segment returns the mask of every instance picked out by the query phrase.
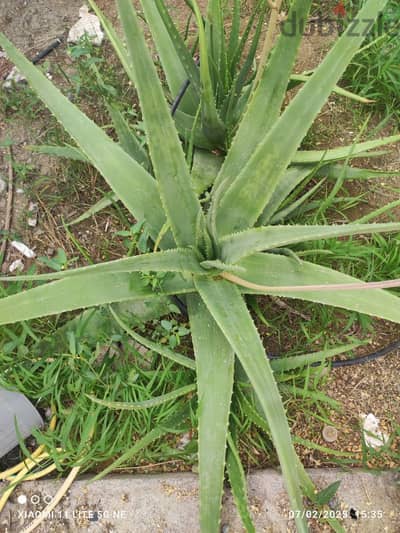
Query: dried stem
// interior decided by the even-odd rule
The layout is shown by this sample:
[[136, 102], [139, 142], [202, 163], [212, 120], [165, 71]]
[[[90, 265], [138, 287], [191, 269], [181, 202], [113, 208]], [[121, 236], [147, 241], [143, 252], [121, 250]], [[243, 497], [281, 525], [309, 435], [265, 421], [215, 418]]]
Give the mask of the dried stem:
[[13, 158], [12, 149], [9, 145], [9, 162], [8, 185], [8, 194], [6, 208], [4, 228], [3, 227], [4, 234], [3, 239], [0, 250], [0, 270], [2, 270], [3, 264], [5, 257], [7, 249], [8, 239], [8, 232], [10, 231], [12, 218], [13, 196], [14, 183], [13, 162]]
[[256, 88], [261, 78], [263, 73], [269, 56], [273, 46], [275, 32], [279, 22], [279, 18], [280, 10], [282, 4], [282, 0], [276, 0], [273, 2], [272, 0], [268, 0], [271, 10], [267, 31], [260, 59], [254, 84], [254, 88]]
[[249, 289], [265, 292], [297, 292], [320, 291], [336, 291], [359, 290], [386, 289], [400, 287], [400, 279], [389, 280], [378, 282], [360, 282], [340, 284], [329, 284], [282, 286], [267, 286], [253, 283], [227, 272], [223, 272], [220, 276], [231, 282]]
[[68, 491], [70, 487], [80, 471], [80, 466], [73, 468], [68, 476], [60, 488], [57, 492], [53, 500], [46, 507], [40, 514], [40, 516], [33, 521], [28, 527], [24, 529], [21, 533], [30, 533], [36, 529], [46, 518], [54, 509], [65, 495]]

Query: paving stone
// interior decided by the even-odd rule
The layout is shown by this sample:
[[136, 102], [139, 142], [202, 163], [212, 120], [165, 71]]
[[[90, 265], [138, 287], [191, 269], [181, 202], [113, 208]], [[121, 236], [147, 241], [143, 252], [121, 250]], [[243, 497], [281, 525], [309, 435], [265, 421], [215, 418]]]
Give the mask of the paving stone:
[[[75, 481], [69, 493], [36, 531], [40, 533], [82, 532], [97, 533], [151, 533], [155, 532], [176, 533], [198, 533], [198, 477], [194, 474], [167, 474], [163, 475], [112, 476], [89, 484], [90, 478], [83, 478]], [[331, 504], [332, 510], [336, 509], [338, 516], [347, 516], [343, 522], [346, 533], [400, 533], [400, 476], [393, 473], [372, 474], [354, 470], [346, 473], [335, 469], [318, 469], [309, 471], [319, 487], [324, 487], [339, 479], [342, 481], [338, 492]], [[288, 504], [280, 474], [273, 470], [262, 470], [249, 475], [249, 494], [251, 509], [257, 532], [280, 533], [295, 532], [294, 523], [289, 515]], [[16, 490], [0, 517], [0, 533], [18, 533], [41, 512], [60, 486], [61, 480], [27, 482]], [[227, 533], [240, 533], [244, 531], [234, 507], [231, 494], [227, 491], [224, 496], [222, 519], [222, 532]], [[315, 526], [315, 521], [311, 521], [312, 531], [330, 531], [328, 527]]]

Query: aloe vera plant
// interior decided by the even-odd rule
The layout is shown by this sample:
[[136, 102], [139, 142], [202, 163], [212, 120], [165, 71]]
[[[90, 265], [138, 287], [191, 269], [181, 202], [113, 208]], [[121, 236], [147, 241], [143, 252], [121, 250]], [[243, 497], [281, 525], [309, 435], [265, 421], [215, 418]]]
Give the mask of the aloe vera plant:
[[[331, 269], [275, 252], [305, 241], [377, 232], [400, 231], [400, 223], [313, 226], [275, 225], [274, 216], [283, 221], [282, 205], [296, 187], [311, 175], [316, 176], [329, 161], [325, 174], [338, 174], [337, 162], [400, 138], [365, 143], [324, 153], [298, 151], [299, 145], [364, 38], [345, 32], [318, 68], [282, 113], [281, 108], [301, 37], [282, 34], [258, 80], [251, 88], [247, 104], [230, 147], [217, 165], [207, 168], [208, 181], [201, 187], [195, 177], [207, 162], [202, 159], [193, 167], [188, 164], [178, 127], [173, 119], [131, 0], [117, 0], [125, 41], [125, 45], [103, 16], [103, 24], [138, 92], [145, 128], [152, 173], [143, 166], [142, 152], [130, 153], [110, 138], [75, 106], [0, 33], [0, 44], [31, 85], [75, 141], [84, 157], [98, 169], [117, 196], [136, 219], [145, 220], [151, 237], [156, 244], [154, 252], [82, 268], [25, 278], [51, 282], [0, 300], [0, 323], [4, 324], [115, 302], [151, 300], [179, 295], [186, 300], [190, 320], [195, 362], [136, 335], [140, 341], [180, 364], [196, 369], [199, 429], [200, 522], [203, 533], [218, 532], [225, 465], [234, 487], [234, 494], [247, 531], [255, 530], [246, 506], [244, 475], [236, 445], [234, 429], [229, 423], [232, 396], [235, 379], [246, 377], [252, 387], [260, 408], [259, 416], [271, 434], [281, 466], [291, 506], [295, 513], [298, 531], [308, 531], [303, 513], [303, 496], [314, 497], [314, 488], [296, 455], [285, 411], [274, 375], [279, 366], [270, 364], [246, 303], [246, 294], [271, 294], [321, 303], [375, 316], [400, 323], [400, 299], [383, 288], [400, 286], [400, 280], [368, 284]], [[203, 74], [207, 64], [203, 56], [201, 79], [197, 88], [201, 97], [215, 99], [202, 104], [206, 127], [216, 142], [226, 126], [217, 112], [217, 100]], [[216, 76], [228, 61], [221, 36], [202, 21], [196, 3], [191, 0], [200, 28], [200, 45], [206, 54], [209, 45], [220, 51], [219, 66], [213, 71]], [[162, 1], [142, 2], [146, 16], [165, 38], [172, 39]], [[367, 0], [359, 18], [375, 19], [387, 0]], [[189, 108], [198, 97], [195, 84], [199, 72], [184, 64], [179, 76], [187, 76], [191, 68], [192, 89], [186, 96], [185, 105]], [[209, 0], [207, 16], [222, 31], [219, 0]], [[141, 273], [164, 272], [168, 274], [155, 290], [145, 283]], [[165, 47], [163, 63], [173, 65], [183, 47], [178, 39], [176, 46]], [[292, 7], [300, 16], [307, 17], [312, 0], [295, 0]], [[173, 79], [174, 66], [166, 79], [176, 90], [182, 78]], [[168, 398], [176, 397], [194, 389], [171, 391]], [[200, 198], [206, 188], [208, 196]], [[340, 176], [347, 171], [343, 165]], [[1, 280], [11, 282], [12, 276]]]

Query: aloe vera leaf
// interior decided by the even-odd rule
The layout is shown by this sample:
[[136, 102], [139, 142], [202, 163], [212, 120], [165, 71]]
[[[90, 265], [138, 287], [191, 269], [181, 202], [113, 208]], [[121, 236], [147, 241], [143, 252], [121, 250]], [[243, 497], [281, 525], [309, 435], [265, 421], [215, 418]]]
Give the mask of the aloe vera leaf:
[[[89, 277], [85, 276], [80, 276], [59, 280], [10, 296], [0, 299], [0, 325], [17, 322], [64, 312], [117, 302], [140, 300], [147, 300], [160, 295], [153, 291], [143, 280], [139, 273], [123, 273], [107, 274], [94, 274]], [[183, 280], [181, 276], [177, 275], [164, 280], [162, 294], [166, 295], [181, 294], [193, 291], [192, 283]]]
[[89, 394], [86, 394], [87, 397], [97, 404], [116, 410], [141, 410], [156, 407], [165, 403], [171, 402], [171, 401], [186, 395], [196, 390], [196, 385], [194, 384], [184, 386], [162, 395], [145, 400], [135, 402], [109, 401], [105, 399], [101, 399]]
[[163, 206], [170, 226], [176, 242], [178, 246], [194, 245], [196, 223], [201, 207], [192, 187], [189, 170], [185, 160], [185, 156], [158, 77], [151, 55], [140, 27], [136, 13], [130, 0], [118, 0], [117, 4], [126, 40], [128, 52], [131, 61], [142, 111], [150, 155], [155, 175], [158, 183]]
[[255, 228], [227, 236], [220, 240], [220, 244], [222, 260], [229, 264], [235, 263], [241, 259], [256, 252], [267, 250], [313, 240], [319, 240], [346, 236], [375, 233], [396, 232], [400, 232], [400, 223], [364, 224], [351, 224], [331, 225], [306, 225], [302, 226], [298, 225], [268, 226], [267, 227]]
[[[353, 36], [349, 27], [338, 40], [327, 56], [308, 81], [290, 103], [268, 133], [252, 146], [253, 154], [249, 160], [242, 158], [243, 167], [229, 187], [212, 207], [212, 214], [215, 218], [214, 225], [214, 232], [221, 236], [230, 232], [251, 227], [256, 221], [271, 197], [282, 175], [292, 160], [302, 140], [327, 99], [333, 87], [338, 81], [357, 50], [364, 39], [364, 36]], [[359, 18], [374, 20], [386, 4], [388, 0], [368, 0], [359, 14]]]
[[297, 464], [298, 460], [293, 446], [286, 414], [278, 388], [261, 340], [245, 303], [237, 287], [222, 280], [203, 280], [197, 279], [194, 284], [207, 307], [233, 349], [249, 379], [266, 417], [278, 456], [290, 502], [292, 509], [301, 511], [296, 518], [296, 525], [299, 532], [308, 532], [307, 524], [301, 512], [303, 508], [302, 493], [300, 489], [300, 475]]
[[[242, 260], [238, 264], [247, 270], [239, 277], [261, 285], [276, 286], [304, 286], [317, 284], [326, 285], [342, 283], [351, 283], [360, 281], [352, 277], [341, 273], [329, 268], [303, 261], [299, 264], [291, 259], [280, 255], [257, 253]], [[346, 309], [400, 323], [400, 300], [398, 296], [382, 289], [356, 290], [337, 291], [333, 290], [292, 292], [288, 290], [284, 291], [277, 289], [269, 293], [284, 297], [295, 298], [324, 304]], [[251, 293], [268, 293], [265, 291], [256, 291], [249, 289], [243, 289], [242, 292]]]
[[197, 295], [191, 295], [188, 299], [191, 329], [196, 361], [198, 399], [199, 439], [200, 510], [200, 517], [201, 531], [205, 533], [219, 533], [227, 434], [234, 375], [234, 355], [232, 349], [202, 301]]

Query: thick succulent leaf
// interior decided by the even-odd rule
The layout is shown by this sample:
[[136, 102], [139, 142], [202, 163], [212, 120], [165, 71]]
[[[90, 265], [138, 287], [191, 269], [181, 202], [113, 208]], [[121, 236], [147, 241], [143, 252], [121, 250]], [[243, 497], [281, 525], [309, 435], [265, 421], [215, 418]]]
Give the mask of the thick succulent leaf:
[[[4, 298], [0, 299], [0, 325], [41, 317], [94, 306], [133, 300], [147, 300], [160, 295], [160, 293], [154, 292], [139, 273], [110, 273], [106, 274], [94, 274], [90, 276], [80, 276], [59, 280]], [[193, 291], [192, 283], [183, 279], [179, 274], [164, 280], [162, 294], [166, 295], [181, 294]]]
[[235, 77], [238, 65], [242, 64], [246, 57], [245, 53], [247, 52], [246, 47], [249, 41], [250, 34], [255, 23], [260, 17], [265, 18], [266, 4], [265, 0], [256, 0], [255, 5], [248, 18], [244, 29], [240, 36], [240, 26], [241, 22], [240, 17], [240, 6], [241, 0], [235, 0], [235, 8], [236, 13], [233, 15], [234, 19], [232, 22], [232, 32], [237, 32], [236, 43], [235, 47], [233, 45], [236, 36], [230, 37], [228, 53], [228, 64], [232, 79]]
[[185, 160], [185, 156], [153, 62], [133, 6], [131, 0], [117, 0], [119, 12], [125, 35], [129, 57], [131, 61], [142, 111], [149, 149], [155, 175], [158, 182], [163, 205], [176, 242], [178, 246], [194, 245], [196, 223], [201, 207], [192, 187], [189, 170]]
[[120, 259], [79, 268], [52, 272], [46, 274], [42, 274], [11, 276], [4, 276], [0, 277], [0, 281], [7, 282], [18, 281], [27, 281], [52, 280], [82, 276], [89, 276], [108, 273], [113, 274], [120, 273], [143, 272], [170, 272], [193, 273], [199, 275], [206, 274], [205, 270], [201, 268], [197, 256], [193, 250], [186, 250], [174, 249], [160, 252], [144, 254]]
[[[232, 232], [251, 227], [256, 221], [271, 197], [282, 175], [292, 160], [302, 140], [329, 96], [334, 86], [340, 78], [365, 37], [352, 35], [351, 26], [349, 26], [305, 85], [293, 99], [280, 117], [266, 135], [262, 135], [257, 143], [253, 143], [251, 149], [253, 153], [248, 161], [248, 154], [240, 159], [242, 167], [232, 184], [214, 204], [212, 210], [215, 217], [214, 232], [221, 236]], [[388, 0], [368, 0], [359, 14], [359, 18], [374, 20], [386, 4]], [[235, 172], [230, 172], [228, 176], [236, 176]], [[242, 150], [231, 150], [234, 153]]]
[[221, 0], [209, 0], [207, 5], [206, 30], [208, 42], [207, 47], [211, 61], [210, 62], [214, 76], [214, 93], [218, 96], [223, 95], [227, 89], [229, 81], [227, 67], [227, 54], [225, 40], [224, 13], [223, 13], [225, 6], [222, 5]]
[[[285, 96], [288, 83], [302, 36], [300, 31], [292, 37], [289, 31], [280, 36], [270, 60], [254, 93], [233, 140], [231, 147], [214, 187], [216, 189], [221, 185], [226, 190], [243, 168], [254, 152], [261, 139], [263, 139], [279, 116], [280, 110]], [[296, 14], [297, 20], [306, 20], [312, 0], [296, 0], [293, 4], [289, 16], [289, 20]]]
[[209, 57], [209, 53], [203, 19], [198, 5], [196, 0], [192, 0], [193, 7], [197, 22], [199, 34], [200, 70], [200, 75], [202, 91], [201, 96], [201, 106], [203, 131], [207, 138], [218, 147], [224, 145], [225, 133], [225, 128], [218, 114], [214, 93], [210, 70]]
[[150, 228], [151, 235], [154, 239], [165, 222], [165, 218], [156, 183], [152, 176], [117, 144], [112, 141], [102, 130], [63, 95], [46, 77], [42, 72], [31, 64], [8, 40], [4, 35], [0, 33], [0, 43], [9, 58], [25, 76], [34, 90], [79, 146], [83, 153], [105, 178], [110, 186], [129, 210], [136, 218], [141, 220], [145, 218]]
[[[298, 262], [292, 259], [279, 255], [258, 253], [242, 260], [238, 264], [247, 270], [240, 277], [253, 283], [269, 286], [301, 286], [319, 284], [324, 285], [356, 282], [360, 280], [338, 272], [329, 268], [303, 261]], [[288, 290], [284, 291], [277, 289], [269, 293], [278, 296], [301, 299], [320, 303], [346, 309], [400, 323], [400, 298], [395, 295], [381, 289], [337, 291], [333, 290], [296, 292]], [[268, 292], [243, 289], [242, 292], [266, 294]]]
[[221, 256], [221, 260], [226, 263], [235, 263], [241, 259], [256, 252], [287, 246], [293, 244], [315, 240], [326, 239], [344, 236], [356, 235], [373, 233], [396, 232], [400, 232], [400, 223], [384, 223], [380, 224], [346, 224], [325, 226], [311, 225], [302, 225], [270, 226], [258, 228], [254, 228], [222, 238], [220, 242]]
[[338, 179], [351, 180], [379, 178], [391, 176], [400, 174], [400, 170], [396, 172], [374, 170], [366, 168], [360, 168], [354, 167], [344, 164], [331, 164], [322, 167], [316, 171], [316, 176], [326, 177], [329, 179]]
[[[164, 23], [164, 25], [169, 34], [171, 41], [175, 48], [176, 54], [179, 58], [186, 74], [184, 80], [187, 78], [190, 82], [191, 88], [188, 88], [188, 91], [195, 90], [199, 100], [201, 90], [199, 69], [195, 63], [192, 56], [174, 23], [165, 5], [165, 0], [155, 0], [155, 4]], [[192, 110], [192, 113], [196, 113], [197, 105], [196, 108]]]
[[211, 151], [214, 147], [213, 143], [207, 138], [201, 128], [201, 121], [196, 119], [196, 117], [185, 113], [179, 109], [175, 112], [174, 116], [176, 127], [180, 137], [185, 141], [186, 145], [192, 143], [196, 147]]
[[230, 484], [235, 503], [247, 533], [256, 533], [256, 532], [249, 510], [249, 505], [246, 482], [246, 478], [243, 466], [240, 459], [239, 453], [235, 445], [235, 443], [231, 435], [228, 435], [228, 444], [229, 446], [227, 454], [227, 470]]
[[235, 74], [233, 82], [227, 97], [225, 99], [221, 113], [227, 125], [231, 128], [236, 125], [237, 116], [241, 117], [241, 114], [237, 115], [237, 110], [238, 102], [243, 95], [244, 88], [247, 84], [250, 88], [251, 79], [250, 74], [255, 61], [255, 59], [263, 29], [264, 29], [264, 16], [267, 4], [265, 2], [264, 10], [260, 15], [254, 35], [253, 34], [251, 44], [243, 64], [240, 69]]
[[322, 363], [335, 356], [353, 350], [364, 343], [355, 343], [353, 344], [345, 345], [330, 349], [326, 349], [321, 351], [295, 356], [274, 358], [269, 361], [274, 372], [286, 372], [310, 365]]
[[212, 186], [216, 177], [217, 176], [223, 162], [223, 156], [221, 156], [205, 150], [195, 149], [193, 156], [193, 161], [191, 173], [194, 188], [197, 194], [200, 195], [210, 187]]
[[[374, 102], [373, 100], [363, 97], [341, 87], [336, 85], [333, 89], [333, 92], [339, 95], [358, 102], [366, 104]], [[303, 83], [308, 81], [310, 79], [310, 75], [300, 74], [293, 74], [290, 78], [291, 83], [289, 84], [289, 88], [291, 88], [299, 83]]]
[[306, 164], [332, 161], [358, 157], [363, 153], [373, 149], [400, 141], [400, 134], [379, 139], [357, 143], [346, 146], [323, 151], [324, 150], [318, 151], [297, 151], [292, 158], [292, 163], [297, 164]]
[[101, 399], [87, 393], [86, 396], [96, 403], [109, 408], [109, 409], [122, 410], [142, 410], [156, 407], [163, 404], [175, 400], [180, 397], [188, 394], [196, 390], [196, 384], [191, 384], [179, 388], [159, 396], [153, 397], [147, 400], [133, 402], [111, 401], [105, 399]]
[[201, 531], [205, 533], [219, 533], [219, 527], [224, 474], [227, 434], [234, 375], [234, 354], [231, 347], [198, 295], [189, 295], [188, 300], [191, 329], [196, 361], [198, 401], [199, 437], [200, 512]]
[[58, 157], [65, 158], [73, 160], [85, 162], [89, 162], [89, 160], [82, 151], [77, 148], [73, 146], [67, 145], [62, 146], [44, 145], [34, 145], [26, 147], [33, 152]]
[[[169, 88], [170, 92], [173, 97], [177, 96], [183, 84], [188, 77], [183, 63], [187, 61], [194, 65], [194, 62], [189, 53], [181, 37], [169, 15], [163, 0], [150, 2], [147, 0], [141, 0], [141, 4], [157, 50]], [[180, 104], [180, 109], [185, 112], [190, 113], [195, 113], [199, 103], [199, 99], [194, 90], [192, 83], [187, 90]]]
[[119, 109], [114, 105], [109, 104], [107, 107], [112, 119], [115, 131], [116, 131], [120, 145], [127, 153], [147, 170], [149, 170], [151, 166], [147, 153], [135, 132], [130, 126]]
[[[241, 13], [241, 0], [233, 0], [232, 13], [232, 19], [229, 38], [227, 50], [227, 59], [230, 73], [233, 78], [236, 68], [237, 62], [234, 61], [235, 53], [239, 46], [240, 40]], [[232, 69], [232, 62], [234, 66]]]
[[[300, 476], [297, 464], [297, 457], [292, 442], [286, 414], [278, 388], [261, 340], [245, 303], [237, 287], [222, 280], [194, 280], [196, 286], [209, 311], [231, 345], [248, 377], [267, 419], [271, 434], [280, 462], [292, 509], [303, 510], [302, 494], [300, 488]], [[296, 524], [299, 532], [308, 532], [306, 521], [300, 516], [296, 518]]]

